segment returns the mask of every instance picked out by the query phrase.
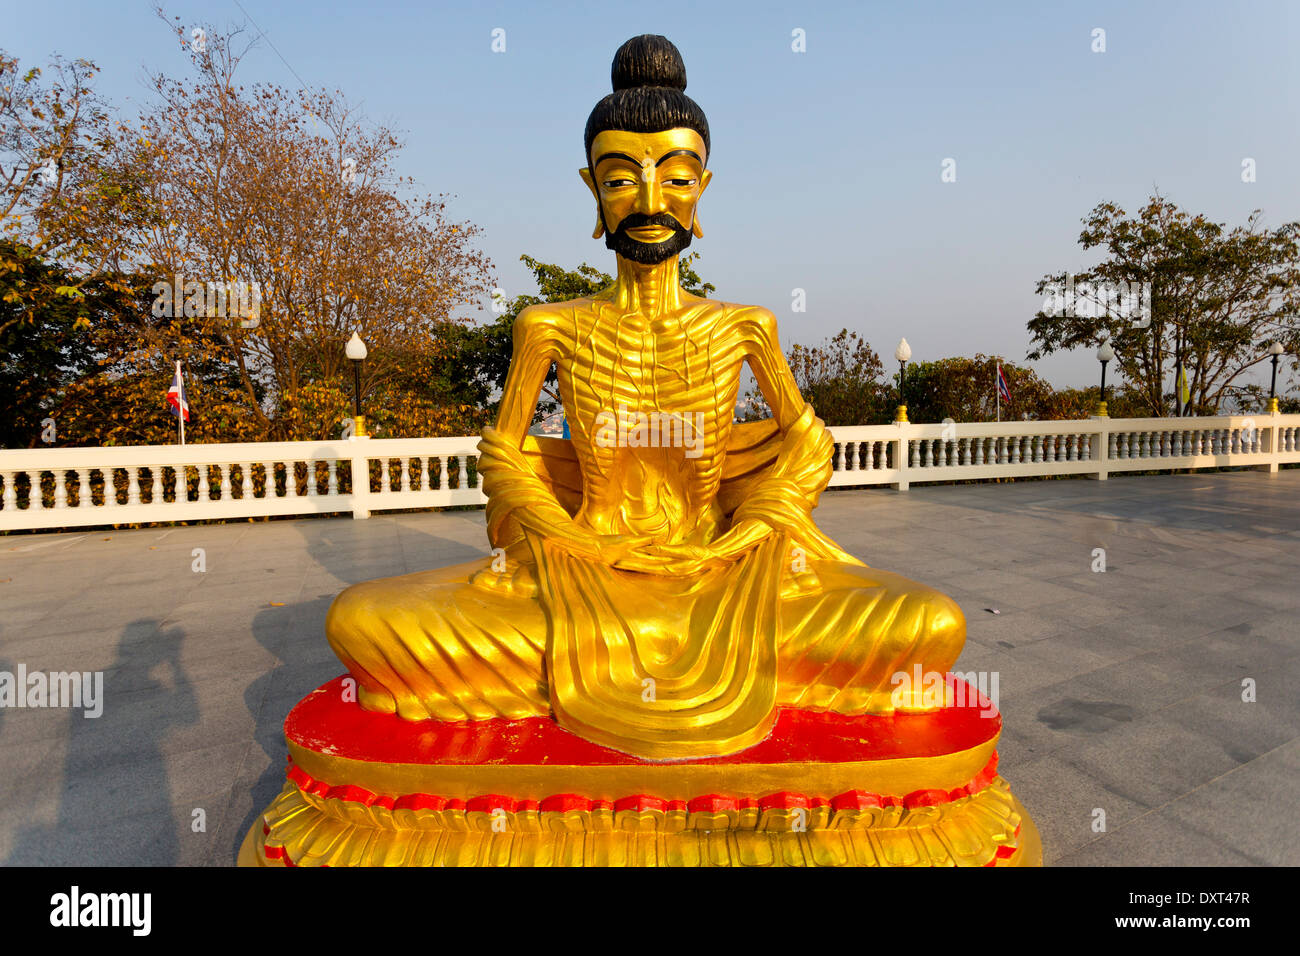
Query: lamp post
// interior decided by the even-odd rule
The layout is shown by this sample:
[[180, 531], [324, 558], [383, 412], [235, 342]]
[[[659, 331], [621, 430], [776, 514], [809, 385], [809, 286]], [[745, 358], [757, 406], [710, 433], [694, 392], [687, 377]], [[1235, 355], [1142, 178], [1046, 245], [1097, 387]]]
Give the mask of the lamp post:
[[358, 437], [365, 437], [365, 423], [361, 403], [361, 366], [368, 354], [367, 347], [355, 331], [346, 345], [345, 352], [347, 358], [352, 362], [354, 370], [354, 435]]
[[895, 358], [900, 362], [899, 393], [899, 404], [896, 410], [896, 416], [895, 423], [908, 423], [907, 409], [904, 397], [904, 389], [906, 365], [912, 354], [911, 349], [905, 338], [901, 338], [895, 352]]
[[1106, 370], [1107, 364], [1116, 356], [1108, 341], [1104, 341], [1095, 353], [1101, 364], [1100, 400], [1094, 417], [1103, 418], [1109, 418], [1105, 394]]
[[1276, 382], [1279, 359], [1284, 352], [1283, 346], [1275, 341], [1268, 350], [1271, 358], [1272, 369], [1269, 402], [1267, 413], [1272, 414], [1277, 414], [1279, 410], [1276, 394]]

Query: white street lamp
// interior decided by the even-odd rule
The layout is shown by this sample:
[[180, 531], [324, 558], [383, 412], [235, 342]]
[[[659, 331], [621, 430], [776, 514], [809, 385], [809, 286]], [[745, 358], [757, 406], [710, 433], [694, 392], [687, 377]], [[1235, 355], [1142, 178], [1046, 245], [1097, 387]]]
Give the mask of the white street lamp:
[[899, 391], [899, 404], [897, 408], [895, 423], [908, 423], [907, 410], [904, 397], [904, 389], [906, 366], [912, 355], [912, 351], [905, 338], [901, 338], [895, 352], [895, 358], [900, 362]]
[[1270, 390], [1270, 397], [1268, 409], [1268, 414], [1278, 414], [1278, 401], [1276, 397], [1276, 382], [1279, 359], [1285, 351], [1281, 343], [1274, 341], [1268, 351], [1270, 355], [1272, 367], [1272, 372]]
[[355, 330], [345, 347], [345, 355], [353, 363], [354, 371], [354, 434], [358, 437], [365, 437], [365, 424], [361, 404], [361, 382], [360, 375], [361, 367], [368, 354], [367, 347]]
[[1116, 357], [1113, 349], [1108, 341], [1104, 341], [1096, 351], [1096, 357], [1101, 363], [1102, 370], [1101, 375], [1100, 400], [1095, 417], [1108, 418], [1108, 413], [1105, 391], [1106, 368], [1108, 363]]

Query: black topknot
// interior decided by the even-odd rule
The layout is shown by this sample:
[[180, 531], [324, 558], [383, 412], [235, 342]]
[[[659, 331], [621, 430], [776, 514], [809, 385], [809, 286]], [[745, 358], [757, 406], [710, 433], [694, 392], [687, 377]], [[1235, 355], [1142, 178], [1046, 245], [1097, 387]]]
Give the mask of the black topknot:
[[688, 85], [684, 62], [676, 46], [662, 35], [644, 34], [628, 40], [619, 48], [614, 57], [611, 69], [612, 88], [616, 91], [644, 86], [665, 87], [684, 91]]
[[712, 149], [707, 118], [699, 105], [683, 92], [687, 83], [684, 63], [676, 46], [663, 36], [646, 34], [628, 40], [616, 52], [610, 71], [614, 90], [597, 103], [589, 116], [584, 133], [584, 154], [590, 164], [592, 143], [600, 132], [610, 130], [653, 132], [677, 128], [693, 129], [701, 136], [708, 156]]

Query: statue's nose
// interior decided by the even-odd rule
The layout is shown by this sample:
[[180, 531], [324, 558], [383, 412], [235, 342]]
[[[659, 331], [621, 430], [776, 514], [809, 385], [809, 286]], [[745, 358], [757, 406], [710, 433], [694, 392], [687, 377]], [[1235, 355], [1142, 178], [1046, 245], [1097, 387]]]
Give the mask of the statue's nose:
[[638, 189], [636, 212], [646, 215], [653, 215], [666, 211], [661, 190], [656, 177], [652, 176], [648, 179], [643, 179]]

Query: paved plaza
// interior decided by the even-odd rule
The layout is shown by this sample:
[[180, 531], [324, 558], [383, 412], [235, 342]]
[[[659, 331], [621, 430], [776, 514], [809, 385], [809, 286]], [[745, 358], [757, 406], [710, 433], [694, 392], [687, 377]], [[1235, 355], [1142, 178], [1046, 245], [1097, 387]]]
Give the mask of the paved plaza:
[[[1000, 768], [1041, 829], [1047, 863], [1062, 865], [1300, 864], [1300, 825], [1294, 790], [1300, 775], [1300, 470], [1035, 482], [828, 491], [814, 517], [826, 532], [868, 563], [931, 584], [958, 599], [968, 617], [969, 637], [957, 670], [997, 673], [1004, 721]], [[469, 560], [488, 552], [482, 510], [393, 515], [0, 537], [0, 671], [104, 671], [104, 711], [97, 720], [65, 709], [0, 709], [0, 860], [9, 864], [232, 865], [244, 832], [282, 786], [286, 755], [281, 722], [300, 697], [342, 671], [323, 637], [329, 603], [346, 584]]]

